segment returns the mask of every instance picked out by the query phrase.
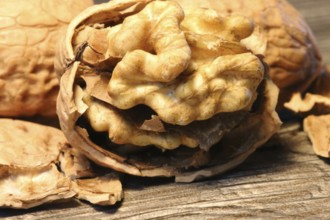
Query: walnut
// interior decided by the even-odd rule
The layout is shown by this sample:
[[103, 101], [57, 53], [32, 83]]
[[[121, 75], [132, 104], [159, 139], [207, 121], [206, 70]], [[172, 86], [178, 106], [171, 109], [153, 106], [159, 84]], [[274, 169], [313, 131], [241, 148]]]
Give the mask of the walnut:
[[[215, 9], [219, 14], [238, 15], [243, 15], [252, 18], [256, 24], [256, 28], [251, 36], [240, 42], [256, 53], [264, 55], [264, 61], [269, 65], [270, 71], [270, 76], [274, 82], [280, 89], [280, 91], [277, 109], [279, 111], [285, 108], [305, 116], [312, 114], [323, 115], [325, 116], [311, 116], [305, 119], [304, 125], [309, 126], [304, 129], [312, 139], [313, 147], [317, 155], [324, 157], [329, 157], [329, 151], [325, 150], [328, 146], [325, 142], [324, 137], [320, 135], [328, 132], [329, 130], [325, 123], [321, 123], [319, 118], [327, 117], [330, 112], [330, 75], [323, 65], [321, 55], [317, 46], [315, 38], [309, 27], [297, 10], [285, 0], [273, 0], [269, 1], [257, 0], [250, 1], [236, 0], [227, 1], [207, 0], [197, 0], [193, 1], [183, 0], [176, 0], [185, 8], [191, 10], [199, 7]], [[315, 127], [316, 124], [324, 127]]]
[[55, 46], [62, 30], [80, 11], [93, 4], [92, 0], [82, 0], [78, 1], [68, 0], [11, 0], [9, 1], [0, 1], [0, 16], [1, 20], [0, 41], [0, 116], [29, 116], [37, 114], [48, 116], [54, 116], [56, 112], [55, 102], [58, 91], [58, 81], [54, 69]]
[[92, 6], [76, 17], [69, 26], [60, 48], [56, 68], [61, 78], [57, 109], [62, 129], [71, 144], [96, 163], [118, 171], [140, 176], [175, 176], [177, 181], [188, 182], [223, 172], [239, 164], [258, 147], [264, 143], [281, 125], [275, 110], [278, 90], [267, 75], [267, 68], [261, 59], [239, 42], [253, 33], [253, 23], [248, 19], [241, 16], [222, 17], [213, 9], [184, 10], [176, 1], [128, 0], [115, 0], [105, 4]]
[[[0, 189], [0, 207], [17, 208], [29, 208], [58, 200], [74, 197], [86, 200], [93, 203], [102, 205], [114, 203], [121, 200], [122, 196], [121, 184], [117, 177], [109, 174], [105, 176], [98, 176], [93, 170], [89, 161], [85, 156], [69, 146], [62, 132], [55, 128], [24, 121], [9, 119], [0, 119], [1, 126], [0, 129]], [[90, 186], [88, 198], [86, 195], [86, 183]], [[103, 188], [102, 195], [98, 188], [105, 185], [109, 187]]]
[[191, 9], [198, 7], [211, 8], [221, 15], [242, 15], [253, 19], [256, 25], [254, 32], [249, 38], [243, 40], [242, 43], [252, 50], [265, 56], [264, 61], [270, 66], [269, 74], [273, 81], [280, 89], [278, 105], [278, 110], [282, 109], [284, 102], [288, 101], [294, 92], [304, 93], [321, 73], [322, 65], [322, 59], [313, 34], [299, 12], [286, 0], [269, 0], [271, 1], [257, 0], [248, 1], [240, 0], [221, 1], [215, 0], [177, 0], [184, 8]]

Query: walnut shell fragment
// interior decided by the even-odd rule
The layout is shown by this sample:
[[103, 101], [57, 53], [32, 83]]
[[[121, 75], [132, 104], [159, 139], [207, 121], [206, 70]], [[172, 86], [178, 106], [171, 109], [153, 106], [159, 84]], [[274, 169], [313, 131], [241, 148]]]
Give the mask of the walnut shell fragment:
[[211, 8], [215, 10], [221, 15], [242, 15], [253, 19], [256, 24], [256, 27], [252, 35], [241, 42], [254, 52], [259, 53], [265, 56], [264, 60], [270, 67], [269, 73], [271, 78], [280, 89], [278, 105], [278, 109], [283, 108], [283, 103], [288, 101], [294, 92], [304, 93], [321, 73], [322, 65], [322, 59], [314, 35], [300, 13], [287, 0], [253, 0], [249, 1], [239, 0], [222, 1], [216, 0], [177, 0], [184, 8], [191, 9], [198, 7]]
[[317, 115], [326, 114], [330, 114], [330, 65], [328, 68], [323, 70], [320, 75], [315, 81], [306, 94], [301, 94], [297, 92], [293, 94], [292, 98], [286, 103], [284, 105], [286, 108], [298, 114], [307, 115], [312, 114]]
[[112, 174], [108, 174], [103, 176], [97, 177], [90, 179], [77, 179], [72, 182], [72, 187], [73, 191], [77, 193], [77, 198], [83, 200], [88, 201], [93, 204], [104, 205], [112, 205], [121, 200], [123, 196], [121, 183], [118, 178], [119, 177]]
[[323, 114], [329, 114], [330, 112], [330, 98], [319, 94], [307, 93], [306, 93], [303, 98], [300, 93], [294, 93], [290, 101], [286, 103], [284, 103], [284, 106], [288, 109], [296, 113], [304, 115], [314, 114], [318, 115]]
[[0, 2], [0, 89], [0, 116], [31, 116], [37, 114], [48, 116], [56, 116], [56, 110], [55, 104], [58, 91], [58, 81], [54, 69], [54, 60], [56, 44], [63, 30], [75, 15], [87, 7], [93, 4], [93, 0], [81, 0], [77, 1], [71, 0], [6, 0]]
[[314, 152], [318, 155], [323, 157], [330, 158], [329, 133], [330, 132], [328, 122], [330, 115], [330, 68], [328, 67], [327, 71], [322, 72], [308, 92], [303, 96], [299, 93], [295, 93], [289, 102], [285, 103], [284, 106], [288, 109], [295, 113], [300, 115], [307, 116], [304, 120], [304, 130], [310, 138], [313, 146]]
[[[89, 185], [98, 189], [93, 196], [81, 198], [96, 204], [112, 204], [121, 200], [122, 196], [121, 183], [113, 177], [112, 179], [104, 177], [97, 177], [93, 171], [89, 162], [86, 157], [79, 153], [74, 151], [68, 144], [62, 132], [58, 129], [24, 121], [8, 119], [0, 119], [0, 190], [0, 208], [6, 208], [25, 209], [37, 206], [42, 204], [74, 197], [79, 197], [85, 192], [75, 186], [79, 178], [85, 178], [80, 181], [89, 181]], [[103, 189], [103, 194], [108, 195], [108, 199], [104, 196], [100, 199], [98, 187]], [[102, 188], [106, 183], [113, 188]], [[63, 155], [71, 155], [69, 158]], [[94, 188], [89, 189], [92, 193]], [[115, 193], [116, 197], [112, 196]]]
[[330, 158], [330, 114], [326, 114], [328, 115], [321, 115], [319, 116], [311, 115], [304, 119], [304, 130], [308, 135], [312, 143], [314, 151], [317, 155], [322, 156], [320, 157]]
[[280, 121], [275, 110], [278, 92], [276, 87], [267, 76], [267, 68], [261, 59], [239, 42], [253, 33], [253, 25], [250, 20], [241, 16], [222, 17], [213, 10], [200, 8], [196, 10], [185, 11], [176, 1], [128, 0], [114, 0], [107, 3], [90, 7], [74, 19], [70, 24], [60, 48], [56, 67], [61, 77], [57, 109], [62, 130], [71, 144], [96, 163], [124, 173], [141, 176], [175, 176], [176, 181], [189, 182], [221, 173], [236, 166], [241, 163], [279, 129]]

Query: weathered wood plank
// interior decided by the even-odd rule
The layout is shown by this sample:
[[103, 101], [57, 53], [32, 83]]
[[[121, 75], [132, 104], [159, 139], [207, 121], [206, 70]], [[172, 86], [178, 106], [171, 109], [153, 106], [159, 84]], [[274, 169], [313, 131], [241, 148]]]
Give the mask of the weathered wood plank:
[[[122, 203], [114, 207], [99, 207], [75, 201], [69, 201], [65, 203], [48, 205], [29, 210], [0, 210], [0, 218], [13, 219], [133, 219], [232, 219], [236, 218], [255, 219], [283, 218], [288, 219], [330, 219], [330, 161], [318, 158], [313, 152], [309, 141], [302, 131], [299, 123], [289, 123], [284, 125], [280, 133], [273, 139], [271, 143], [255, 152], [249, 159], [240, 166], [224, 175], [205, 181], [189, 184], [178, 184], [168, 179], [151, 179], [128, 177], [124, 180], [125, 198]], [[321, 50], [327, 62], [330, 63], [330, 0], [325, 0], [290, 0], [303, 14], [315, 33]]]

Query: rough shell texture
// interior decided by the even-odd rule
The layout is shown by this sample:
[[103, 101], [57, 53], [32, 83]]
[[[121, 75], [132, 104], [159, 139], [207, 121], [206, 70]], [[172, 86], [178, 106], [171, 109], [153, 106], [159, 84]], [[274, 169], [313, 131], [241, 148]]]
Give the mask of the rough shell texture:
[[[56, 128], [44, 126], [30, 122], [8, 119], [0, 119], [1, 126], [0, 133], [0, 207], [17, 208], [29, 208], [54, 201], [75, 197], [81, 198], [80, 194], [85, 194], [84, 187], [77, 188], [75, 183], [81, 181], [77, 178], [83, 178], [83, 182], [88, 181], [91, 187], [90, 192], [91, 196], [82, 199], [89, 201], [96, 204], [113, 204], [122, 198], [121, 184], [114, 175], [112, 179], [105, 177], [96, 177], [87, 158], [69, 146], [62, 132]], [[99, 195], [100, 187], [104, 196], [101, 199]], [[104, 185], [109, 187], [103, 187]]]
[[0, 1], [0, 104], [0, 116], [29, 116], [37, 114], [50, 116], [55, 115], [55, 104], [58, 91], [58, 81], [54, 69], [55, 46], [62, 30], [80, 11], [93, 4], [91, 0], [81, 0], [77, 1], [71, 0], [12, 0], [8, 1]]
[[311, 84], [320, 73], [322, 65], [321, 56], [317, 47], [313, 34], [299, 12], [285, 0], [272, 0], [268, 1], [262, 0], [254, 0], [250, 1], [238, 0], [223, 1], [213, 0], [198, 0], [194, 1], [184, 0], [176, 0], [186, 8], [191, 8], [201, 6], [208, 8], [212, 8], [222, 15], [228, 14], [233, 15], [237, 14], [253, 18], [257, 26], [250, 38], [244, 40], [243, 43], [252, 50], [265, 56], [265, 61], [270, 67], [270, 75], [275, 84], [280, 87], [280, 92], [278, 105], [280, 109], [283, 103], [289, 100], [293, 92], [299, 91], [303, 93]]
[[239, 164], [279, 128], [280, 122], [274, 109], [277, 101], [277, 90], [267, 77], [265, 66], [261, 60], [238, 42], [252, 33], [253, 26], [249, 19], [238, 16], [222, 18], [215, 11], [203, 9], [184, 11], [175, 1], [159, 1], [115, 0], [108, 3], [91, 7], [74, 19], [69, 27], [60, 50], [56, 67], [61, 77], [61, 87], [57, 105], [61, 126], [70, 143], [98, 164], [131, 174], [143, 176], [176, 176], [176, 180], [187, 182], [223, 172]]

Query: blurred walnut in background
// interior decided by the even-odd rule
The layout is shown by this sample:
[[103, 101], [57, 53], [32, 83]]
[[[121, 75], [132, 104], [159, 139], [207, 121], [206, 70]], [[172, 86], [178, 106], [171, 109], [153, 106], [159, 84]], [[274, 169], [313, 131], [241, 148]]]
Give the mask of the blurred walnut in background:
[[0, 104], [0, 116], [31, 116], [37, 114], [48, 116], [55, 116], [55, 103], [58, 90], [58, 82], [54, 70], [54, 59], [56, 44], [62, 30], [80, 11], [93, 4], [92, 0], [81, 0], [77, 1], [71, 0], [5, 0], [0, 2]]

